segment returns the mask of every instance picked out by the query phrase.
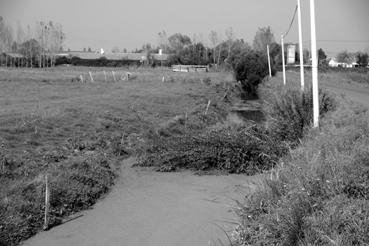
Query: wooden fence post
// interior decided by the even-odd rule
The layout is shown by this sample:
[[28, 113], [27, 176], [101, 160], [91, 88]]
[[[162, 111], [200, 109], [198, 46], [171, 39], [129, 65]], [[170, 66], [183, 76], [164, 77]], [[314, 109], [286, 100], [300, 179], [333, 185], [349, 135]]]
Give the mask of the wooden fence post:
[[45, 177], [45, 188], [46, 186], [45, 193], [45, 208], [44, 221], [43, 230], [47, 230], [48, 229], [49, 217], [49, 210], [50, 196], [50, 192], [48, 178], [48, 174], [46, 174]]
[[206, 108], [205, 115], [207, 114], [211, 103], [211, 100], [209, 100]]
[[89, 70], [89, 74], [91, 79], [92, 84], [94, 81], [94, 80], [91, 72]]

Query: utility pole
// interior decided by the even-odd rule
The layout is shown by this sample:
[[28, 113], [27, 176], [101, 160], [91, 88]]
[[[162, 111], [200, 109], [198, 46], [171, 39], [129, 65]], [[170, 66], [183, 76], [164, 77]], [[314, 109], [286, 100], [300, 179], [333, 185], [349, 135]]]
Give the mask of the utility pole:
[[269, 74], [270, 79], [272, 76], [271, 69], [270, 54], [269, 49], [269, 45], [267, 45], [267, 52], [268, 60]]
[[310, 0], [310, 10], [311, 32], [311, 39], [312, 71], [312, 79], [313, 101], [313, 124], [314, 128], [318, 127], [319, 125], [319, 105], [318, 84], [318, 64], [317, 59], [316, 38], [316, 33], [315, 12], [315, 0]]
[[301, 87], [301, 91], [304, 91], [304, 69], [303, 52], [302, 34], [302, 29], [301, 12], [301, 5], [300, 0], [297, 0], [298, 12], [298, 17], [299, 35], [299, 45], [300, 69], [300, 75]]
[[285, 63], [284, 48], [284, 37], [285, 36], [281, 35], [281, 40], [282, 56], [282, 61], [283, 77], [283, 84], [286, 85], [286, 78]]

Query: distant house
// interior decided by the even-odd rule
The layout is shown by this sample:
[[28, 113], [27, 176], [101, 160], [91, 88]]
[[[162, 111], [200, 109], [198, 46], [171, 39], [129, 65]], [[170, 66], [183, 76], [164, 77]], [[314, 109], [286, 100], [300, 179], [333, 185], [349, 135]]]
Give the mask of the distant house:
[[328, 63], [329, 66], [332, 67], [337, 67], [350, 68], [359, 67], [359, 64], [356, 62], [355, 61], [350, 63], [342, 62], [338, 62], [336, 58], [331, 58]]

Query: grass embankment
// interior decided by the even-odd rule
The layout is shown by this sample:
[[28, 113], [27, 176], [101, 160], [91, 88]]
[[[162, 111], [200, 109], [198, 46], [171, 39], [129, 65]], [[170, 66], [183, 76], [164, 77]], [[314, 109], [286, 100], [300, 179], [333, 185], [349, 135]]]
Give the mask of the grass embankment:
[[[232, 173], [243, 173], [251, 175], [273, 168], [282, 156], [288, 153], [289, 149], [296, 147], [310, 125], [312, 117], [312, 91], [308, 89], [302, 95], [298, 89], [290, 88], [286, 89], [281, 86], [267, 89], [268, 82], [261, 91], [260, 97], [264, 100], [264, 109], [267, 120], [263, 122], [246, 121], [242, 124], [234, 124], [224, 120], [220, 123], [199, 129], [192, 127], [191, 122], [186, 125], [184, 121], [174, 125], [177, 130], [175, 134], [164, 134], [158, 133], [150, 135], [148, 145], [142, 152], [140, 165], [147, 166], [157, 166], [160, 171], [173, 171], [179, 169], [189, 169], [202, 171], [217, 170]], [[325, 92], [320, 90], [320, 111], [322, 116], [334, 108], [334, 100]], [[280, 91], [280, 95], [275, 95], [273, 91]]]
[[[99, 72], [100, 77], [95, 76], [95, 83], [76, 83], [71, 80], [81, 74], [88, 76], [89, 68], [62, 67], [42, 70], [34, 69], [1, 70], [0, 77], [0, 202], [0, 245], [14, 245], [41, 230], [43, 222], [45, 183], [45, 177], [47, 173], [51, 191], [50, 204], [50, 226], [56, 225], [69, 215], [89, 207], [108, 191], [117, 176], [121, 159], [137, 151], [144, 144], [144, 138], [152, 132], [161, 131], [164, 122], [169, 122], [179, 115], [187, 115], [190, 122], [197, 115], [205, 111], [208, 100], [215, 101], [223, 96], [228, 88], [228, 84], [220, 82], [231, 81], [231, 76], [227, 74], [208, 73], [204, 74], [175, 74], [166, 69], [146, 70], [141, 69], [130, 71], [135, 75], [135, 79], [113, 83], [112, 76], [107, 84], [101, 69], [93, 68], [94, 75]], [[208, 115], [202, 121], [204, 125], [217, 120], [218, 114], [213, 111], [225, 112], [228, 104], [218, 103], [218, 109], [214, 104], [210, 106]], [[125, 71], [116, 70], [116, 74], [125, 74]], [[161, 82], [164, 75], [167, 83]]]
[[[236, 211], [240, 219], [240, 223], [232, 234], [234, 245], [369, 245], [369, 153], [368, 149], [369, 137], [369, 122], [367, 109], [348, 102], [341, 98], [337, 102], [336, 110], [321, 119], [319, 129], [307, 129], [298, 147], [281, 159], [265, 181], [264, 186], [260, 187], [258, 191], [246, 198], [244, 203], [239, 203]], [[292, 109], [299, 109], [292, 105], [290, 99], [281, 96], [277, 90], [276, 105], [287, 105]], [[289, 119], [288, 114], [280, 116]]]

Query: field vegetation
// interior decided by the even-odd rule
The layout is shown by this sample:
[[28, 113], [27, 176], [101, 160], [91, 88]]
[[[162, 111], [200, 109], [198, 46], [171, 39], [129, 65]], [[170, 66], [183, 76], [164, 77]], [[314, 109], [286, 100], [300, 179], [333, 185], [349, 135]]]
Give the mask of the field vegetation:
[[[145, 69], [131, 70], [133, 77], [129, 81], [107, 82], [102, 79], [93, 83], [74, 82], [73, 78], [89, 72], [92, 68], [70, 67], [60, 67], [40, 70], [26, 69], [1, 70], [0, 75], [0, 198], [0, 245], [14, 245], [42, 229], [44, 212], [45, 177], [47, 174], [51, 190], [50, 205], [50, 227], [62, 223], [69, 215], [93, 205], [97, 199], [109, 191], [118, 173], [121, 160], [129, 155], [136, 154], [145, 146], [147, 137], [154, 132], [172, 131], [167, 126], [177, 119], [186, 117], [186, 125], [200, 129], [224, 117], [230, 103], [223, 100], [224, 93], [238, 92], [232, 85], [232, 75], [227, 73], [175, 74], [166, 69]], [[213, 102], [209, 107], [207, 115], [204, 115], [209, 99]], [[103, 72], [102, 68], [94, 68], [93, 73]], [[126, 71], [114, 70], [124, 75]]]
[[[258, 191], [246, 197], [244, 202], [239, 202], [236, 211], [240, 219], [238, 225], [231, 235], [234, 245], [367, 245], [369, 241], [369, 236], [368, 169], [368, 114], [367, 109], [341, 98], [332, 101], [329, 97], [321, 97], [321, 101], [326, 101], [328, 112], [321, 120], [320, 129], [305, 128], [302, 135], [299, 131], [294, 131], [296, 125], [292, 124], [286, 137], [298, 137], [290, 132], [299, 133], [299, 143], [280, 159], [277, 164], [266, 178], [264, 184], [259, 187]], [[280, 80], [276, 79], [263, 88], [268, 92], [272, 91], [275, 96], [271, 105], [272, 112], [278, 112], [281, 117], [269, 116], [274, 119], [285, 119], [287, 123], [292, 118], [298, 119], [298, 117], [290, 117], [291, 112], [299, 112], [304, 104], [292, 100], [299, 88], [290, 88], [286, 91], [279, 88]], [[331, 74], [324, 74], [320, 76], [331, 78]]]

